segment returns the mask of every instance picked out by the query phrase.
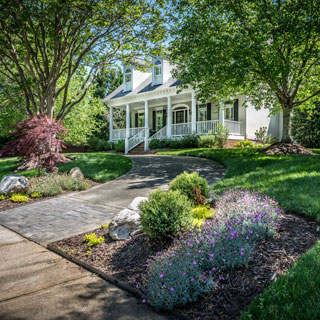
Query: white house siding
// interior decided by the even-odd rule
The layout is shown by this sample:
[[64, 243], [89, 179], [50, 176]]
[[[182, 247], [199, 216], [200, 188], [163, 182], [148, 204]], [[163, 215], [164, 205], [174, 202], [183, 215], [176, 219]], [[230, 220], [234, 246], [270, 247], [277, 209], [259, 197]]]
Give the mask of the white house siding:
[[246, 124], [247, 132], [246, 139], [255, 139], [255, 131], [262, 127], [267, 127], [268, 131], [271, 135], [275, 137], [280, 138], [280, 132], [279, 128], [280, 116], [279, 114], [274, 116], [269, 117], [269, 110], [263, 108], [258, 110], [257, 111], [253, 105], [248, 103], [247, 110], [247, 115]]

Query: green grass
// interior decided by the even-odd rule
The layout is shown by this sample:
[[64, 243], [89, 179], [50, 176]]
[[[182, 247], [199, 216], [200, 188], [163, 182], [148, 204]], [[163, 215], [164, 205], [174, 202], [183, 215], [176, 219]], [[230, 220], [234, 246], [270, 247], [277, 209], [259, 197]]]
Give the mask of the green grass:
[[[60, 164], [58, 166], [60, 172], [68, 172], [74, 167], [79, 167], [86, 178], [99, 182], [106, 182], [114, 179], [124, 174], [131, 169], [132, 165], [131, 159], [120, 155], [104, 153], [105, 152], [98, 152], [94, 153], [86, 153], [68, 154], [68, 155], [76, 158], [76, 160], [68, 163]], [[17, 167], [17, 158], [7, 158], [3, 159], [0, 159], [0, 180], [6, 175], [14, 172]], [[37, 170], [31, 170], [29, 171], [23, 171], [18, 173], [19, 175], [23, 175], [29, 178], [37, 175]]]
[[214, 188], [219, 194], [227, 189], [237, 187], [237, 186], [261, 191], [278, 201], [283, 208], [287, 210], [307, 215], [320, 221], [320, 157], [316, 156], [296, 155], [285, 156], [275, 155], [267, 155], [258, 153], [256, 149], [190, 149], [186, 150], [175, 150], [164, 152], [158, 152], [162, 154], [181, 155], [202, 157], [218, 161], [224, 165], [227, 169], [225, 178], [216, 184]]
[[[220, 193], [229, 188], [238, 186], [262, 191], [277, 200], [283, 208], [320, 220], [320, 157], [316, 156], [293, 155], [287, 156], [269, 155], [259, 154], [256, 149], [190, 149], [188, 150], [174, 150], [158, 154], [166, 154], [205, 157], [219, 162], [226, 166], [227, 170], [226, 177], [215, 185], [214, 189]], [[267, 320], [271, 319], [284, 320], [299, 320], [320, 319], [320, 240], [314, 247], [305, 253], [287, 273], [274, 282], [259, 296], [255, 298], [249, 307], [248, 311], [242, 314], [242, 320]], [[319, 149], [314, 152], [320, 153]]]
[[254, 300], [250, 306], [248, 312], [243, 313], [241, 320], [256, 320], [254, 319], [265, 320], [273, 319], [282, 320], [303, 320], [320, 319], [320, 241], [301, 258], [297, 262], [288, 272], [273, 283], [264, 291], [262, 295]]

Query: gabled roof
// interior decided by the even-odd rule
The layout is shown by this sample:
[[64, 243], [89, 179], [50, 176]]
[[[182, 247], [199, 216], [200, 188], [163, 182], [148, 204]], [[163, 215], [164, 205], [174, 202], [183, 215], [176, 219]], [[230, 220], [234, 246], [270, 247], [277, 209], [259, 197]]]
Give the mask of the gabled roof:
[[104, 99], [103, 98], [103, 102], [106, 102], [115, 99], [127, 96], [132, 96], [148, 92], [150, 92], [177, 86], [182, 83], [181, 81], [176, 79], [172, 77], [166, 82], [164, 84], [156, 85], [152, 85], [152, 75], [150, 75], [147, 79], [140, 84], [137, 88], [132, 91], [128, 91], [124, 92], [123, 90], [124, 88], [123, 84], [121, 85]]

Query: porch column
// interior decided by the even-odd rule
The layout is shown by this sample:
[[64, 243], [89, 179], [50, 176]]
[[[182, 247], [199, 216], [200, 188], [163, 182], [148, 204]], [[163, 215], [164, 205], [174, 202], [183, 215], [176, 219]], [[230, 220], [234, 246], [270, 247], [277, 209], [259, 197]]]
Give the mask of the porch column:
[[225, 119], [224, 112], [224, 102], [222, 101], [220, 101], [219, 112], [219, 123], [224, 126], [224, 117]]
[[196, 103], [195, 94], [196, 93], [192, 92], [192, 100], [191, 117], [191, 129], [192, 133], [196, 133]]
[[171, 96], [168, 97], [167, 114], [167, 137], [170, 138], [171, 138], [172, 130], [172, 100]]
[[130, 137], [130, 106], [128, 103], [126, 106], [126, 130], [125, 147], [125, 154], [129, 154], [128, 153], [129, 146], [128, 141]]
[[109, 141], [112, 142], [113, 138], [113, 108], [111, 107], [110, 106], [109, 122]]
[[145, 104], [145, 117], [144, 115], [145, 121], [145, 142], [144, 147], [145, 151], [148, 151], [148, 147], [149, 131], [150, 133], [149, 128], [149, 111], [148, 102], [146, 99]]
[[126, 138], [129, 138], [130, 136], [130, 106], [128, 103], [126, 106]]

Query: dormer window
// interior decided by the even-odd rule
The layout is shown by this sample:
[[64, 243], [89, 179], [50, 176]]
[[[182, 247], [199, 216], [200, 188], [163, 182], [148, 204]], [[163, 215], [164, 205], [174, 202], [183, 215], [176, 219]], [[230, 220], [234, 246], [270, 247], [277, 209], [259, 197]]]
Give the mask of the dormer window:
[[131, 68], [126, 68], [124, 74], [124, 90], [127, 91], [131, 91], [132, 89], [132, 72]]
[[161, 60], [157, 60], [154, 62], [153, 71], [153, 84], [156, 85], [162, 84], [163, 76], [162, 68], [162, 64]]

